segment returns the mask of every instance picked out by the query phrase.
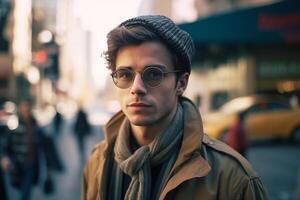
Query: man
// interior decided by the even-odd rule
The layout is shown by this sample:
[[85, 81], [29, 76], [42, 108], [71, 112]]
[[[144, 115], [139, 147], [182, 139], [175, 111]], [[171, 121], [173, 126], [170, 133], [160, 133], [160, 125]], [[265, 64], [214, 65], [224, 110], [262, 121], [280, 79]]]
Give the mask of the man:
[[168, 17], [153, 15], [151, 16], [142, 16], [126, 20], [108, 34], [108, 49], [105, 55], [112, 73], [112, 77], [117, 89], [122, 111], [113, 116], [105, 128], [105, 140], [95, 147], [84, 171], [81, 200], [106, 199], [128, 199], [132, 200], [163, 199], [173, 200], [182, 199], [224, 199], [228, 200], [245, 199], [267, 199], [262, 183], [249, 164], [241, 155], [221, 142], [212, 139], [203, 133], [202, 122], [198, 110], [191, 101], [181, 96], [187, 87], [191, 66], [191, 59], [194, 47], [191, 37], [172, 22]]

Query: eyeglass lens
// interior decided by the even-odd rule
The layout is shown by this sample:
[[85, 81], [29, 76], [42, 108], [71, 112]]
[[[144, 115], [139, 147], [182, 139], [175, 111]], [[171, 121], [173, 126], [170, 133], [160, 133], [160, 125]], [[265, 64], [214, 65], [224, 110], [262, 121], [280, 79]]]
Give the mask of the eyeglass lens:
[[[124, 89], [130, 87], [133, 81], [134, 81], [135, 73], [133, 70], [127, 69], [119, 69], [112, 74], [113, 80], [117, 87]], [[142, 73], [142, 79], [144, 83], [145, 84], [150, 87], [154, 87], [158, 86], [161, 82], [163, 78], [164, 74], [162, 70], [160, 68], [154, 67], [148, 67], [150, 68], [146, 68]]]

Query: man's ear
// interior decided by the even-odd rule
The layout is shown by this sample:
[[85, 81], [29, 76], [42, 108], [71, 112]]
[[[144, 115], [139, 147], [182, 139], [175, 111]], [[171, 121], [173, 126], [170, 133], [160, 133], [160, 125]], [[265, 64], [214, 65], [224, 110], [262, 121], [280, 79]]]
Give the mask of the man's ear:
[[182, 74], [178, 79], [176, 89], [177, 95], [179, 96], [183, 95], [184, 91], [185, 91], [188, 84], [189, 77], [189, 73], [185, 72], [187, 73]]

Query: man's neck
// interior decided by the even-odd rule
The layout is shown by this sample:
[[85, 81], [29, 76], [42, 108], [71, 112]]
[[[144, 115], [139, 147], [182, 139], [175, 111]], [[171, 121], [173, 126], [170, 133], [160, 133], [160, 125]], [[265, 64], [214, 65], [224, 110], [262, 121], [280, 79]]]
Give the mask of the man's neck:
[[153, 128], [151, 128], [143, 126], [139, 126], [131, 125], [131, 128], [133, 136], [140, 147], [141, 146], [147, 145], [149, 144], [154, 140], [157, 135], [159, 135], [161, 130], [156, 130]]

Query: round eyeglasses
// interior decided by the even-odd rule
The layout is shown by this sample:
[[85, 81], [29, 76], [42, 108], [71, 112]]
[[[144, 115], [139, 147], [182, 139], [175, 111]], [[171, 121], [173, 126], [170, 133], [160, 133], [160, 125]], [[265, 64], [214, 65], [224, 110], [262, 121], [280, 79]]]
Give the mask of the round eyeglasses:
[[[143, 83], [147, 86], [151, 88], [157, 87], [157, 86], [161, 84], [162, 81], [165, 76], [170, 73], [177, 73], [181, 71], [179, 70], [164, 72], [161, 68], [157, 67], [147, 67], [142, 71], [141, 76]], [[120, 68], [111, 74], [114, 84], [118, 87], [122, 89], [124, 89], [129, 88], [132, 84], [134, 80], [136, 73], [136, 72], [131, 69], [125, 68]]]

